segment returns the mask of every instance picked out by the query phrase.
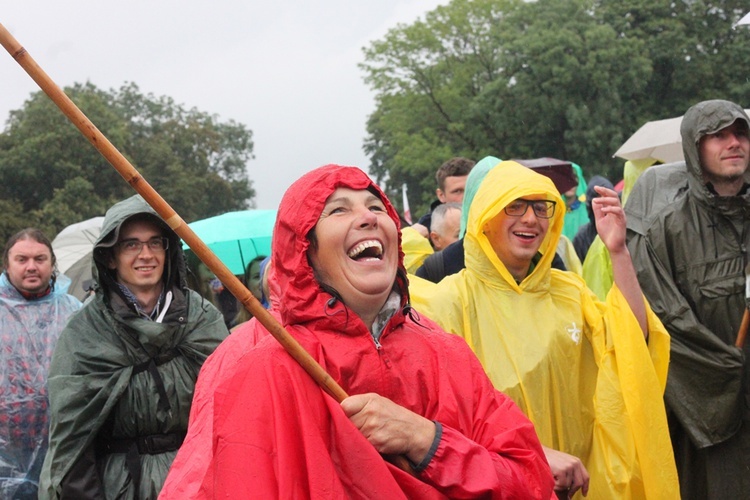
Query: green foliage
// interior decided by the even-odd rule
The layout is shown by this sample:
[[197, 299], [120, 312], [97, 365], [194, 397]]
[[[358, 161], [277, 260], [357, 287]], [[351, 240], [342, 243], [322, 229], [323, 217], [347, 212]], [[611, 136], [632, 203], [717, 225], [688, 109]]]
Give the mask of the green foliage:
[[645, 121], [680, 116], [692, 103], [711, 98], [725, 98], [742, 104], [750, 88], [750, 80], [744, 74], [750, 62], [750, 33], [747, 27], [731, 28], [748, 8], [737, 0], [671, 2], [664, 0], [541, 0], [530, 2], [507, 0], [453, 0], [449, 5], [439, 7], [411, 25], [399, 25], [364, 49], [365, 80], [375, 92], [377, 108], [368, 119], [365, 149], [371, 160], [370, 171], [396, 201], [402, 183], [408, 183], [413, 214], [423, 213], [434, 196], [434, 172], [443, 161], [456, 155], [477, 159], [490, 155], [505, 159], [551, 156], [579, 163], [587, 177], [603, 174], [615, 182], [621, 178], [623, 160], [611, 157], [619, 147]]
[[[169, 98], [142, 94], [135, 84], [127, 84], [118, 90], [103, 91], [88, 83], [65, 89], [66, 93], [174, 209], [188, 222], [230, 211], [247, 208], [255, 194], [245, 169], [247, 162], [253, 158], [252, 132], [236, 122], [219, 122], [217, 117], [194, 109], [186, 110]], [[0, 195], [4, 209], [0, 216], [0, 239], [4, 240], [16, 231], [28, 226], [40, 226], [51, 238], [69, 224], [102, 214], [115, 202], [133, 195], [134, 191], [42, 92], [35, 92], [20, 110], [11, 111], [6, 130], [0, 136]]]

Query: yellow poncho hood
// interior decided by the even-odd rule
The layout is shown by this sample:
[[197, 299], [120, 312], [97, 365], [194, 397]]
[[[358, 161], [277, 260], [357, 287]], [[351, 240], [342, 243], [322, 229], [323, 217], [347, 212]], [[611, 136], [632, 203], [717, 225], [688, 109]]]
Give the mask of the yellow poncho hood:
[[[549, 272], [563, 227], [565, 212], [565, 205], [554, 184], [549, 178], [536, 173], [532, 170], [512, 161], [506, 161], [499, 164], [489, 172], [480, 187], [470, 207], [467, 231], [464, 242], [466, 267], [473, 270], [479, 278], [486, 282], [492, 282], [496, 280], [495, 274], [499, 273], [511, 288], [519, 292], [526, 289], [536, 289], [549, 286]], [[554, 216], [549, 221], [549, 231], [539, 250], [541, 258], [534, 267], [541, 272], [533, 272], [518, 285], [503, 263], [499, 260], [483, 230], [484, 226], [502, 211], [508, 204], [516, 199], [543, 193], [548, 200], [554, 200], [556, 204]], [[503, 186], [503, 190], [498, 190], [498, 186]]]

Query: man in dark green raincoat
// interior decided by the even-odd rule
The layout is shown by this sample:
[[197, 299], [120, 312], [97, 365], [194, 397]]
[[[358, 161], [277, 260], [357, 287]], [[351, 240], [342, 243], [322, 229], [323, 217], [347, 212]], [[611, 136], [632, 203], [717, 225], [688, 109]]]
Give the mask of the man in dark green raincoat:
[[637, 182], [625, 208], [628, 222], [628, 244], [644, 294], [672, 337], [669, 375], [665, 394], [672, 438], [683, 498], [709, 499], [750, 498], [750, 394], [747, 383], [750, 371], [745, 360], [750, 348], [740, 349], [734, 346], [741, 319], [746, 306], [745, 289], [746, 252], [750, 245], [750, 174], [747, 169], [750, 158], [750, 120], [741, 107], [728, 101], [714, 100], [698, 103], [685, 113], [681, 127], [685, 163], [654, 167], [646, 171]]
[[198, 294], [186, 288], [184, 259], [179, 238], [140, 196], [134, 196], [113, 206], [106, 214], [101, 233], [94, 250], [94, 275], [97, 282], [96, 293], [70, 321], [60, 336], [51, 364], [49, 376], [50, 418], [50, 445], [41, 476], [40, 498], [119, 498], [156, 499], [185, 434], [196, 378], [205, 359], [228, 334], [221, 313]]

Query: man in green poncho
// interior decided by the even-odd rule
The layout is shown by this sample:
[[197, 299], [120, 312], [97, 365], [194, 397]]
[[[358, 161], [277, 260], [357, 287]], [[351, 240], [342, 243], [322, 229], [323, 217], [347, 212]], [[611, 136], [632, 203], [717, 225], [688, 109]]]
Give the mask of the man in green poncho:
[[714, 100], [698, 103], [685, 113], [681, 126], [685, 163], [654, 167], [645, 172], [637, 182], [627, 202], [628, 244], [644, 294], [672, 337], [669, 374], [665, 395], [683, 499], [750, 498], [750, 392], [747, 382], [750, 370], [745, 359], [750, 352], [747, 346], [742, 350], [733, 346], [745, 307], [745, 253], [750, 246], [750, 174], [750, 119], [739, 105], [727, 101]]
[[106, 214], [100, 237], [94, 247], [94, 275], [97, 282], [95, 294], [71, 320], [61, 334], [51, 364], [49, 378], [50, 413], [50, 445], [41, 476], [40, 498], [124, 498], [151, 499], [157, 497], [185, 433], [196, 377], [205, 359], [228, 334], [221, 314], [198, 294], [186, 288], [184, 259], [179, 238], [140, 196], [134, 196], [113, 206]]

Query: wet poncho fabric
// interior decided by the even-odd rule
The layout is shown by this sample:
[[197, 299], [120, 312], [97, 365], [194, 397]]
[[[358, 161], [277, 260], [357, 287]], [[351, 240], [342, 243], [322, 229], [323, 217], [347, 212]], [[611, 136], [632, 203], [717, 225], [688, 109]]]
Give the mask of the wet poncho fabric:
[[418, 231], [410, 227], [407, 227], [402, 229], [402, 248], [404, 252], [404, 263], [408, 272], [415, 272], [421, 266], [425, 259], [434, 254], [434, 250], [431, 245], [429, 240], [421, 235]]
[[[210, 468], [214, 435], [213, 427], [214, 411], [214, 390], [224, 381], [230, 379], [235, 370], [237, 363], [257, 344], [266, 337], [270, 337], [270, 333], [258, 322], [256, 317], [233, 328], [230, 336], [211, 354], [201, 368], [197, 382], [190, 412], [188, 433], [174, 460], [160, 494], [161, 499], [183, 499], [196, 498], [204, 482], [212, 483], [212, 479], [209, 475], [214, 471]], [[271, 313], [277, 316], [277, 312], [272, 309]], [[271, 338], [270, 342], [278, 342]]]
[[9, 498], [35, 496], [42, 464], [48, 445], [48, 410], [47, 379], [50, 360], [59, 336], [68, 320], [81, 306], [80, 300], [64, 292], [69, 279], [61, 274], [49, 294], [32, 300], [26, 299], [10, 282], [6, 273], [1, 273], [0, 278], [0, 336], [3, 348], [0, 354], [0, 498]]
[[708, 187], [702, 177], [698, 144], [701, 138], [741, 120], [747, 123], [748, 117], [740, 106], [727, 101], [715, 100], [701, 103], [688, 110], [682, 121], [682, 142], [686, 163], [652, 167], [641, 175], [627, 202], [628, 243], [643, 290], [672, 337], [669, 377], [665, 395], [678, 465], [683, 496], [687, 498], [750, 498], [750, 477], [747, 470], [750, 458], [750, 369], [747, 358], [750, 353], [750, 343], [745, 343], [744, 352], [734, 345], [745, 306], [745, 278], [746, 252], [750, 245], [750, 171], [745, 174], [745, 190], [736, 196], [720, 197]]
[[321, 288], [308, 261], [309, 232], [316, 225], [327, 198], [339, 187], [372, 190], [385, 201], [387, 212], [398, 226], [397, 213], [366, 174], [357, 168], [329, 165], [310, 172], [290, 186], [280, 205], [273, 240], [272, 260], [281, 295], [279, 311], [284, 326], [349, 394], [375, 392], [442, 425], [442, 436], [432, 459], [416, 478], [385, 461], [345, 415], [339, 404], [322, 390], [275, 340], [267, 337], [243, 355], [231, 376], [219, 385], [214, 396], [213, 445], [207, 474], [198, 498], [437, 498], [491, 495], [497, 498], [551, 498], [552, 478], [532, 426], [510, 399], [496, 391], [464, 341], [441, 330], [424, 317], [417, 323], [408, 313], [405, 274], [402, 262], [394, 285], [401, 293], [401, 305], [385, 326], [378, 343], [356, 314]]
[[[126, 452], [102, 453], [99, 442], [167, 434], [177, 435], [186, 431], [195, 380], [204, 360], [228, 334], [221, 315], [215, 307], [185, 286], [185, 267], [181, 246], [176, 235], [168, 230], [170, 241], [164, 268], [166, 287], [175, 295], [161, 323], [141, 318], [112, 288], [112, 278], [103, 275], [110, 271], [95, 258], [94, 272], [99, 288], [63, 331], [52, 359], [49, 381], [51, 419], [49, 451], [43, 467], [40, 498], [156, 498], [177, 450], [140, 455], [140, 489], [136, 491], [126, 463]], [[132, 215], [143, 213], [156, 214], [141, 197], [135, 196], [113, 206], [106, 214], [97, 248]], [[165, 399], [150, 365], [152, 360], [163, 386]]]
[[589, 498], [674, 498], [677, 482], [662, 397], [666, 379], [669, 339], [657, 317], [648, 310], [649, 344], [618, 287], [612, 288], [606, 303], [598, 302], [578, 275], [550, 268], [563, 222], [564, 210], [556, 210], [540, 250], [541, 258], [528, 276], [518, 284], [495, 253], [482, 228], [513, 200], [541, 193], [561, 207], [563, 202], [550, 180], [515, 162], [503, 162], [486, 176], [472, 205], [465, 242], [466, 269], [435, 284], [415, 279], [411, 286], [413, 305], [420, 314], [432, 318], [446, 330], [464, 337], [482, 362], [495, 387], [512, 397], [534, 424], [543, 445], [580, 457], [591, 475]]

